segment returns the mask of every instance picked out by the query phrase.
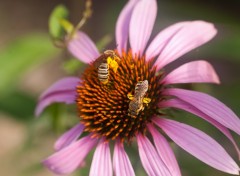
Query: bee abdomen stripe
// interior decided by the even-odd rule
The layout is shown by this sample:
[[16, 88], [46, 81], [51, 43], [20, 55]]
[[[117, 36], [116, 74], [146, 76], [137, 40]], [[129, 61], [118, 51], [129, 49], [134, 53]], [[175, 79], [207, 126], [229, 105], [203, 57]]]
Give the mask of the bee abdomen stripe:
[[104, 75], [98, 74], [99, 79], [104, 79], [108, 78], [108, 75]]
[[107, 74], [108, 72], [108, 70], [106, 69], [99, 69], [98, 72], [99, 73], [105, 74], [103, 73]]

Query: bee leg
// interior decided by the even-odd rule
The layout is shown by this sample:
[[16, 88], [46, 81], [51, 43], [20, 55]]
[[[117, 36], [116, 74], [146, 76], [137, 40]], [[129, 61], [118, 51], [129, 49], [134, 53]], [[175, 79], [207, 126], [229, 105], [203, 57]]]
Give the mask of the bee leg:
[[139, 107], [139, 112], [144, 110], [144, 107], [142, 103], [140, 109]]
[[128, 99], [133, 100], [134, 96], [130, 93], [127, 94]]
[[151, 102], [151, 99], [149, 98], [143, 98], [143, 101], [142, 102], [147, 105], [149, 105], [147, 104]]

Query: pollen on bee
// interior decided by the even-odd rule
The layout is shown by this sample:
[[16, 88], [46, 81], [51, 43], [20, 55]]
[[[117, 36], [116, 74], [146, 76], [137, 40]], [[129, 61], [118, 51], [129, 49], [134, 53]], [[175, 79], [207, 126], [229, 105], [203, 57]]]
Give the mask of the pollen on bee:
[[108, 82], [108, 80], [104, 80], [103, 82], [102, 80], [102, 84], [107, 84]]
[[109, 66], [114, 72], [115, 74], [117, 72], [118, 66], [119, 66], [117, 61], [116, 60], [117, 57], [111, 58], [113, 57], [108, 57], [107, 60], [107, 62]]
[[133, 100], [134, 96], [130, 93], [127, 94], [128, 99]]
[[143, 103], [147, 104], [151, 102], [151, 99], [149, 98], [143, 98]]

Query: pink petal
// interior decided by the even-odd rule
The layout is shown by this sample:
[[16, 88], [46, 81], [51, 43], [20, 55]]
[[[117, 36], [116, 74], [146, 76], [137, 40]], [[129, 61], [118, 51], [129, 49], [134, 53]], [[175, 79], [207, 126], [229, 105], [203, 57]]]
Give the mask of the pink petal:
[[54, 145], [54, 149], [57, 150], [57, 151], [62, 149], [66, 147], [77, 140], [80, 135], [82, 134], [84, 127], [84, 125], [80, 124], [75, 125], [73, 128], [72, 128], [66, 132], [56, 141]]
[[125, 6], [121, 12], [118, 18], [116, 26], [116, 43], [119, 54], [123, 53], [122, 52], [122, 51], [126, 51], [127, 47], [128, 38], [129, 26], [131, 17], [133, 10], [134, 7], [139, 0], [130, 0]]
[[76, 87], [79, 83], [80, 85], [80, 79], [76, 77], [68, 77], [60, 80], [55, 83], [49, 88], [40, 96], [39, 101], [36, 108], [35, 113], [36, 116], [39, 116], [44, 109], [49, 105], [56, 102], [63, 102], [68, 104], [73, 103], [75, 102], [76, 94]]
[[239, 159], [240, 157], [240, 152], [238, 147], [231, 134], [227, 128], [216, 121], [199, 110], [193, 106], [189, 104], [188, 103], [178, 99], [172, 99], [160, 103], [159, 107], [171, 107], [181, 109], [191, 113], [202, 118], [210, 123], [222, 132], [233, 144], [237, 152]]
[[153, 137], [154, 142], [159, 155], [165, 164], [168, 168], [172, 176], [181, 176], [181, 173], [179, 167], [172, 149], [171, 148], [167, 140], [154, 128], [152, 124], [149, 124], [148, 127]]
[[150, 44], [146, 51], [146, 60], [148, 60], [152, 58], [157, 56], [164, 48], [164, 47], [171, 39], [180, 29], [184, 27], [184, 25], [191, 23], [188, 21], [184, 21], [186, 22], [180, 22], [172, 25], [168, 27], [159, 33], [153, 40]]
[[115, 176], [135, 176], [135, 174], [130, 161], [127, 154], [124, 149], [123, 143], [116, 141], [114, 149], [113, 161], [113, 165]]
[[89, 175], [92, 176], [112, 176], [112, 166], [110, 150], [108, 142], [106, 142], [103, 140], [101, 140], [98, 145], [94, 154], [91, 166], [90, 173]]
[[194, 21], [190, 23], [185, 25], [184, 26], [184, 27], [179, 30], [164, 47], [163, 51], [160, 54], [155, 63], [157, 67], [157, 69], [161, 69], [162, 68], [169, 63], [173, 61], [190, 51], [207, 42], [215, 36], [217, 32], [213, 25], [213, 24], [202, 21]]
[[210, 117], [226, 127], [234, 131], [238, 134], [240, 135], [240, 119], [235, 115], [233, 111], [221, 102], [213, 97], [210, 96], [204, 93], [193, 91], [180, 89], [174, 88], [170, 88], [172, 89], [167, 89], [163, 94], [175, 96], [184, 101], [187, 102], [196, 108], [203, 112]]
[[141, 56], [150, 37], [157, 14], [157, 5], [156, 0], [141, 0], [136, 6], [133, 11], [132, 17], [130, 23], [130, 43], [132, 50], [133, 54], [138, 54]]
[[75, 91], [76, 86], [81, 80], [77, 77], [66, 77], [56, 82], [52, 85], [45, 91], [44, 91], [40, 97], [40, 99], [41, 99], [47, 96], [52, 93], [55, 93], [57, 91], [66, 91], [74, 89]]
[[146, 171], [148, 175], [155, 176], [171, 176], [171, 174], [167, 167], [161, 159], [158, 154], [154, 147], [148, 139], [140, 134], [138, 134], [137, 139], [138, 146], [140, 158], [144, 168]]
[[96, 47], [94, 43], [88, 36], [88, 35], [80, 31], [78, 31], [75, 35], [68, 43], [68, 49], [71, 53], [74, 56], [81, 61], [85, 63], [89, 63], [93, 61], [100, 55], [97, 48]]
[[239, 175], [239, 168], [235, 162], [228, 154], [221, 145], [220, 145], [213, 139], [201, 131], [185, 124], [180, 123], [172, 120], [169, 120], [161, 118], [154, 118], [154, 122], [177, 144], [182, 148], [203, 162], [214, 168], [222, 171], [227, 173]]
[[46, 159], [43, 163], [45, 166], [53, 172], [57, 174], [69, 174], [73, 172], [83, 161], [86, 156], [90, 151], [96, 144], [97, 143], [97, 139], [96, 139], [89, 136], [83, 138], [78, 141], [73, 143], [61, 150], [52, 155]]
[[202, 82], [209, 83], [215, 83], [219, 84], [220, 82], [218, 76], [215, 71], [213, 67], [208, 62], [204, 61], [192, 61], [194, 62], [190, 62], [183, 65], [174, 70], [170, 73], [163, 79], [162, 83], [167, 84], [186, 83], [204, 83]]

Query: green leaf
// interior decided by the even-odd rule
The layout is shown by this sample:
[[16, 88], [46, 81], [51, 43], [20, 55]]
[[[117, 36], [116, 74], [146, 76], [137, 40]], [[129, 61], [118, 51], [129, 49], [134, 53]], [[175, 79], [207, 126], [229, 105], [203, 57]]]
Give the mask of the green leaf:
[[64, 32], [64, 28], [62, 27], [61, 20], [66, 19], [68, 17], [69, 13], [67, 8], [63, 5], [59, 5], [55, 7], [52, 12], [49, 19], [49, 31], [52, 37], [55, 38], [61, 38]]
[[[13, 89], [16, 84], [21, 76], [29, 69], [43, 61], [50, 58], [54, 58], [55, 55], [58, 54], [58, 49], [54, 48], [50, 41], [49, 37], [47, 35], [38, 33], [39, 34], [33, 34], [21, 37], [15, 40], [10, 43], [4, 48], [0, 50], [0, 63], [1, 67], [0, 72], [0, 92], [7, 91]], [[1, 96], [2, 92], [0, 95]]]
[[68, 21], [69, 20], [64, 19], [60, 18], [62, 19], [59, 19], [59, 22], [64, 30], [69, 34], [73, 32], [74, 28], [73, 24]]

